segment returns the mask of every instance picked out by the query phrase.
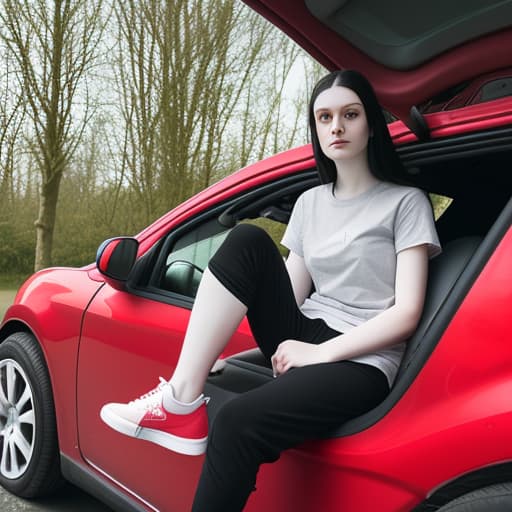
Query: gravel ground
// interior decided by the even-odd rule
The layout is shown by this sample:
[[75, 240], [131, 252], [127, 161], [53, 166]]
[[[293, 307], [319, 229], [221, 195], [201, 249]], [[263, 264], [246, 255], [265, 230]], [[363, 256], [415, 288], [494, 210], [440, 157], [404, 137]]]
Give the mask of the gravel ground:
[[0, 487], [0, 510], [3, 512], [112, 512], [110, 508], [73, 486], [67, 485], [54, 496], [36, 501], [20, 499], [12, 495]]

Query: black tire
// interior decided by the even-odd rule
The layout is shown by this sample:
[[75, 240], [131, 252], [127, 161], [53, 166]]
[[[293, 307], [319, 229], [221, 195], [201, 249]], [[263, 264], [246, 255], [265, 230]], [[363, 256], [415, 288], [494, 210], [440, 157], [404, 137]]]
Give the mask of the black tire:
[[0, 484], [11, 493], [24, 498], [34, 498], [50, 494], [62, 484], [54, 404], [50, 379], [44, 357], [38, 344], [32, 335], [24, 332], [11, 334], [0, 346]]
[[438, 512], [497, 512], [512, 511], [512, 482], [497, 484], [476, 490], [460, 497], [452, 501], [440, 508]]

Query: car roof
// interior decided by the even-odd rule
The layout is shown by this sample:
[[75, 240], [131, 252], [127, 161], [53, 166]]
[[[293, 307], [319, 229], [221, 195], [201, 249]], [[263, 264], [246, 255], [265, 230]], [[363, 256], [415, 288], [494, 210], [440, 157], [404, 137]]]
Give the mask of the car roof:
[[512, 0], [469, 0], [463, 3], [438, 0], [421, 1], [415, 0], [394, 0], [390, 2], [379, 0], [243, 0], [249, 5], [286, 33], [323, 65], [329, 69], [356, 69], [364, 73], [372, 83], [383, 106], [397, 117], [404, 120], [408, 118], [411, 107], [421, 104], [450, 88], [481, 75], [512, 65]]

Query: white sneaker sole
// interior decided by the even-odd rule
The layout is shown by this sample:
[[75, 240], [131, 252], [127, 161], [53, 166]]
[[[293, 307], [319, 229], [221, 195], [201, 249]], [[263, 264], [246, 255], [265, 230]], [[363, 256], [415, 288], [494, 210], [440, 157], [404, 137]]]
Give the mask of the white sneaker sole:
[[167, 433], [161, 431], [140, 426], [124, 419], [113, 413], [107, 407], [103, 407], [100, 412], [100, 416], [104, 423], [116, 431], [131, 437], [152, 442], [172, 451], [186, 455], [195, 456], [203, 454], [206, 450], [207, 444], [207, 437], [199, 439], [189, 439], [180, 437]]

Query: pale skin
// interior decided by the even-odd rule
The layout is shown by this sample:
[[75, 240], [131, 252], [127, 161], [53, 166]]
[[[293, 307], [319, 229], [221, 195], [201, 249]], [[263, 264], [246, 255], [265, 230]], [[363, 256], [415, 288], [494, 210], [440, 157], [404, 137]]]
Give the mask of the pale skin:
[[[395, 287], [395, 304], [391, 307], [358, 327], [318, 345], [303, 342], [299, 340], [286, 340], [281, 343], [272, 357], [273, 374], [278, 377], [293, 367], [344, 360], [386, 348], [405, 340], [414, 332], [422, 312], [426, 288], [428, 265], [427, 245], [420, 245], [399, 252], [397, 256]], [[191, 402], [201, 393], [209, 371], [247, 311], [247, 307], [225, 289], [207, 269], [200, 285], [176, 370], [170, 381], [177, 399], [184, 402]], [[370, 171], [367, 156], [367, 146], [370, 133], [363, 105], [355, 92], [345, 87], [334, 86], [319, 94], [314, 104], [317, 133], [322, 150], [336, 165], [337, 179], [334, 191], [336, 197], [342, 199], [354, 197], [364, 192], [378, 181]], [[312, 287], [312, 280], [302, 257], [291, 251], [286, 262], [297, 304], [301, 305], [309, 294]], [[205, 318], [209, 327], [205, 334]]]

